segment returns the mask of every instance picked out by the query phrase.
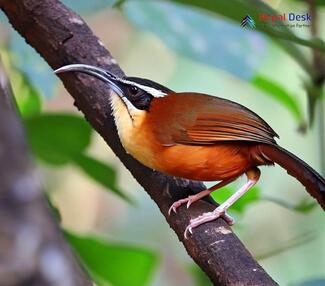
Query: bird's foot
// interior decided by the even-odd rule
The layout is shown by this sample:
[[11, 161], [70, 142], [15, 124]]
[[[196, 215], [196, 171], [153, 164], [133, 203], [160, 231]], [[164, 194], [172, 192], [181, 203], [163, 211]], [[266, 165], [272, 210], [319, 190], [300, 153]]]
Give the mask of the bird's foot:
[[201, 215], [194, 219], [190, 220], [190, 224], [186, 227], [184, 234], [184, 238], [188, 239], [189, 235], [193, 234], [193, 229], [207, 222], [215, 220], [220, 217], [221, 217], [230, 225], [234, 225], [235, 221], [231, 216], [226, 213], [226, 209], [224, 209], [224, 208], [220, 206], [211, 212], [205, 213]]
[[189, 197], [182, 199], [179, 200], [173, 203], [169, 209], [168, 213], [170, 216], [172, 212], [176, 213], [178, 208], [182, 205], [186, 203], [187, 208], [189, 208], [191, 204], [200, 199], [201, 197], [196, 196], [198, 195], [190, 195]]

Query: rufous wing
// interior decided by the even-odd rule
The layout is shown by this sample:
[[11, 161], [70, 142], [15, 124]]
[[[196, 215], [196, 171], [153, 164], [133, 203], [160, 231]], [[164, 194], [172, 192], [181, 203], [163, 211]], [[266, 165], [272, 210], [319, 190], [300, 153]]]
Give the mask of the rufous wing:
[[268, 124], [256, 114], [240, 104], [225, 99], [197, 93], [173, 93], [165, 97], [153, 99], [148, 115], [156, 138], [164, 145], [169, 146], [177, 144], [204, 145], [214, 144], [221, 141], [246, 141], [275, 144], [274, 137], [279, 137]]

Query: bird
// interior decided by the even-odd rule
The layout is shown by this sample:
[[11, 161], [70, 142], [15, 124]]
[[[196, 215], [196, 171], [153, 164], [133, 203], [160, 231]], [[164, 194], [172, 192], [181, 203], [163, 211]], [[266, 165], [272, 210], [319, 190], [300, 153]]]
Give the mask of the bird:
[[56, 74], [71, 72], [77, 72], [86, 74], [96, 78], [105, 83], [110, 91], [110, 103], [119, 138], [126, 152], [144, 165], [167, 175], [198, 181], [213, 181], [217, 184], [198, 193], [174, 202], [169, 209], [169, 215], [176, 212], [181, 205], [186, 204], [188, 208], [192, 204], [233, 181], [245, 174], [247, 178], [246, 183], [227, 199], [212, 211], [204, 213], [195, 218], [191, 219], [184, 233], [185, 239], [193, 234], [193, 229], [207, 222], [213, 221], [221, 217], [231, 226], [235, 220], [226, 212], [235, 202], [252, 188], [259, 180], [261, 172], [258, 166], [278, 164], [299, 181], [325, 211], [325, 179], [305, 162], [290, 152], [281, 147], [276, 141], [279, 136], [260, 116], [242, 105], [227, 99], [201, 93], [189, 92], [176, 92], [158, 83], [145, 78], [123, 76], [119, 77], [102, 68], [84, 64], [69, 64], [55, 70]]

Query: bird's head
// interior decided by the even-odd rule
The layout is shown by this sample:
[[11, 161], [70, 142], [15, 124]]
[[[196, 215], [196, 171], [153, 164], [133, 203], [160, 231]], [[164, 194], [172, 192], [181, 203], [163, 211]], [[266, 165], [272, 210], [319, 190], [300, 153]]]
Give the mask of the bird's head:
[[70, 64], [72, 65], [67, 65], [55, 70], [56, 74], [60, 73], [69, 72], [79, 72], [87, 74], [93, 76], [106, 83], [110, 89], [114, 91], [125, 105], [129, 112], [131, 114], [135, 112], [145, 111], [149, 111], [152, 101], [156, 98], [163, 97], [172, 92], [171, 90], [157, 83], [150, 80], [141, 78], [133, 77], [118, 77], [106, 70], [101, 68], [89, 65], [81, 64]]

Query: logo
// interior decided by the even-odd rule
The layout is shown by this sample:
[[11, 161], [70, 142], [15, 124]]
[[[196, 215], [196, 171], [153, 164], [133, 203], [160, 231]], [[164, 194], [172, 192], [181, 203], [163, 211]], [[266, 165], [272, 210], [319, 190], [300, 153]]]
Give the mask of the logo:
[[248, 27], [252, 29], [255, 28], [255, 22], [251, 16], [248, 15], [244, 17], [241, 22], [241, 26], [244, 27]]
[[[272, 26], [272, 28], [281, 28], [285, 27], [292, 28], [306, 28], [310, 27], [311, 23], [312, 17], [309, 13], [289, 13], [275, 14], [259, 13], [256, 17], [256, 22], [259, 27], [266, 26]], [[252, 29], [257, 28], [254, 19], [250, 15], [246, 15], [241, 22], [241, 27], [247, 27]]]
[[308, 13], [299, 14], [295, 13], [291, 13], [275, 14], [260, 13], [259, 16], [259, 20], [263, 25], [268, 24], [273, 26], [274, 27], [278, 27], [285, 26], [291, 28], [295, 28], [310, 27], [310, 25], [312, 18], [310, 14]]

